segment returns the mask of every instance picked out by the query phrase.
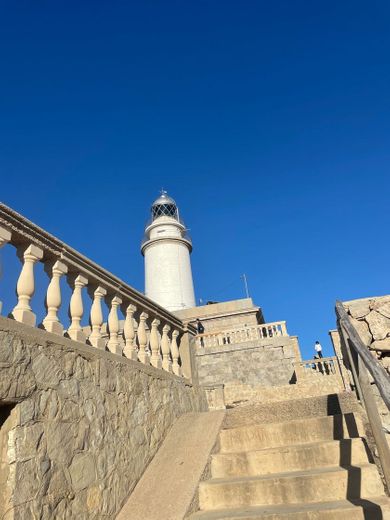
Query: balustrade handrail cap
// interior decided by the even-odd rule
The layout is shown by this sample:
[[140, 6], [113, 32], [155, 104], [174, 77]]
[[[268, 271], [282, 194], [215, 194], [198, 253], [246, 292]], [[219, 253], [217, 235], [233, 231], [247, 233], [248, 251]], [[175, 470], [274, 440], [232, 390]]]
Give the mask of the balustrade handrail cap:
[[263, 324], [259, 324], [256, 326], [261, 327], [273, 325], [284, 324], [286, 323], [286, 320], [278, 320], [280, 321], [268, 322]]
[[293, 362], [296, 364], [318, 363], [329, 360], [336, 360], [338, 359], [337, 356], [327, 356], [329, 357], [318, 358], [314, 358], [306, 360], [299, 361]]

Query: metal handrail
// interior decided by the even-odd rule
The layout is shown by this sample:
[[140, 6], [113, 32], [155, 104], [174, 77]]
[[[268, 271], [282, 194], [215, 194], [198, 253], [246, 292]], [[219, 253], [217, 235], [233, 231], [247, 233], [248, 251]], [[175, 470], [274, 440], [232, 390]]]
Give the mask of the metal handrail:
[[375, 357], [371, 354], [353, 325], [349, 316], [341, 301], [336, 301], [336, 312], [341, 338], [345, 347], [358, 396], [364, 406], [371, 428], [372, 434], [374, 438], [388, 493], [390, 489], [390, 449], [387, 441], [375, 398], [369, 378], [368, 373], [371, 375], [386, 406], [390, 411], [390, 377]]

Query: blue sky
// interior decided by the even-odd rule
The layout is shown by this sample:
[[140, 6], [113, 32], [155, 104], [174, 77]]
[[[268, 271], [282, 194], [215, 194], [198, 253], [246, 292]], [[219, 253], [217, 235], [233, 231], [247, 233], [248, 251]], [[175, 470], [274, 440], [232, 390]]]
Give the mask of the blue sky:
[[[252, 298], [262, 307], [267, 321], [287, 319], [290, 333], [299, 335], [304, 356], [311, 354], [314, 341], [320, 338], [329, 354], [328, 330], [335, 327], [334, 301], [389, 293], [390, 97], [390, 5], [387, 1], [358, 2], [261, 1], [189, 2], [155, 1], [151, 2], [0, 2], [0, 158], [1, 200], [142, 291], [143, 287], [143, 261], [138, 249], [151, 203], [162, 186], [176, 199], [194, 240], [192, 261], [197, 298], [223, 300], [245, 296], [240, 275], [246, 272]], [[12, 292], [17, 276], [16, 261], [7, 248], [3, 250], [4, 273], [0, 285], [12, 308]]]

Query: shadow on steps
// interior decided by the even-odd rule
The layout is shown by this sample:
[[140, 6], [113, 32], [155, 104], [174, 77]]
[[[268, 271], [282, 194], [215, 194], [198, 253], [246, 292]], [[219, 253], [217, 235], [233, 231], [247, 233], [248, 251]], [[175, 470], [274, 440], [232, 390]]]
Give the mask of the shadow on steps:
[[[328, 395], [328, 415], [333, 415], [333, 438], [336, 439], [344, 438], [344, 433], [351, 437], [347, 441], [340, 444], [340, 451], [339, 466], [345, 469], [348, 475], [347, 488], [347, 500], [354, 505], [362, 507], [365, 520], [383, 520], [383, 515], [381, 506], [361, 497], [362, 481], [362, 472], [360, 467], [352, 466], [352, 438], [359, 437], [358, 427], [353, 413], [348, 413], [344, 415], [344, 422], [338, 395]], [[373, 457], [364, 438], [364, 444], [370, 464], [374, 462]], [[345, 423], [347, 431], [344, 432]]]

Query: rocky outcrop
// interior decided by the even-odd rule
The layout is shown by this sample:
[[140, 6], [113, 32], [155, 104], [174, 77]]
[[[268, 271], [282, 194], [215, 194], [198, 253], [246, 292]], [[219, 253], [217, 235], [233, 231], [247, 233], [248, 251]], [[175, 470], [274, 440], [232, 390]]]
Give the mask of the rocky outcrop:
[[390, 355], [390, 296], [382, 296], [384, 297], [371, 298], [360, 300], [356, 300], [343, 303], [351, 317], [353, 324], [363, 341], [378, 359], [381, 360], [386, 369], [390, 372], [389, 362], [386, 358]]
[[[379, 297], [343, 302], [344, 306], [352, 318], [352, 322], [365, 345], [379, 361], [390, 375], [390, 296]], [[378, 388], [373, 383], [372, 387], [385, 431], [390, 433], [390, 413], [380, 395]], [[348, 359], [345, 354], [344, 359]], [[390, 434], [388, 440], [390, 444]]]

